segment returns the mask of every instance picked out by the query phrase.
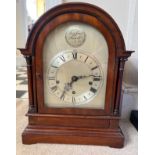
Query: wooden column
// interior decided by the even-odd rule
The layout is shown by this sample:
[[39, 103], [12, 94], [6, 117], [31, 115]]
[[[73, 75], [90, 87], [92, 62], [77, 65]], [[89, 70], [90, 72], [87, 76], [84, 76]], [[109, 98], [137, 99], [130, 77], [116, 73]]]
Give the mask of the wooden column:
[[123, 74], [125, 62], [130, 55], [131, 57], [131, 54], [135, 51], [127, 51], [123, 52], [121, 49], [118, 53], [118, 56], [117, 54], [119, 61], [118, 72], [117, 79], [116, 94], [114, 108], [114, 112], [113, 110], [114, 115], [120, 115], [121, 97], [122, 99], [122, 84]]
[[37, 112], [37, 108], [35, 104], [34, 103], [34, 98], [33, 87], [33, 83], [32, 79], [33, 81], [32, 66], [32, 56], [29, 54], [28, 49], [24, 48], [26, 49], [18, 48], [21, 52], [26, 60], [27, 65], [27, 69], [28, 83], [28, 88], [29, 104], [29, 108], [28, 113], [33, 113]]
[[31, 85], [32, 83], [32, 57], [27, 55], [25, 56], [24, 56], [26, 60], [27, 64], [27, 69], [28, 83], [28, 87], [29, 101], [29, 108], [28, 112], [31, 113], [36, 112], [36, 108], [33, 101], [33, 86]]
[[126, 58], [122, 57], [124, 58], [120, 58], [119, 63], [118, 78], [117, 87], [116, 91], [117, 91], [116, 95], [117, 93], [116, 97], [114, 109], [114, 115], [119, 115], [119, 108], [121, 99], [122, 85], [123, 74], [125, 61], [128, 59]]

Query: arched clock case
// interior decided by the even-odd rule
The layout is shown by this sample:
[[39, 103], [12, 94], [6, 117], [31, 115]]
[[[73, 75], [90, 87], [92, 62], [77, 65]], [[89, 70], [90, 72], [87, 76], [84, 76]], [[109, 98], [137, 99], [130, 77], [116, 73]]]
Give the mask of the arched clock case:
[[53, 8], [40, 17], [33, 27], [29, 35], [25, 48], [20, 50], [26, 59], [27, 65], [28, 82], [29, 102], [29, 109], [27, 114], [28, 118], [28, 124], [22, 135], [22, 140], [24, 144], [44, 143], [57, 143], [80, 144], [109, 145], [107, 146], [119, 148], [124, 146], [124, 137], [119, 125], [122, 90], [122, 80], [124, 65], [127, 58], [131, 55], [132, 51], [126, 51], [123, 37], [117, 25], [110, 15], [107, 14], [104, 10], [92, 5], [84, 3], [67, 3]]

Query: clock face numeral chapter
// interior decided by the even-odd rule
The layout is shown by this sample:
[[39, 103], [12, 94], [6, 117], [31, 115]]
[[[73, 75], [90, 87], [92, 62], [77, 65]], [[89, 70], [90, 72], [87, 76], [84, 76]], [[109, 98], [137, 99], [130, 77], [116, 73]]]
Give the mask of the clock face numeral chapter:
[[[83, 103], [87, 103], [87, 102], [95, 97], [101, 86], [102, 82], [101, 77], [102, 75], [101, 71], [100, 66], [96, 60], [92, 58], [92, 57], [83, 53], [76, 51], [78, 50], [74, 50], [70, 52], [64, 52], [53, 58], [50, 64], [50, 65], [48, 77], [49, 84], [51, 93], [57, 96], [61, 102], [68, 102], [77, 105], [79, 105]], [[74, 63], [78, 64], [78, 68], [74, 67]], [[61, 74], [61, 68], [63, 68], [63, 74]], [[67, 65], [67, 67], [64, 66]]]

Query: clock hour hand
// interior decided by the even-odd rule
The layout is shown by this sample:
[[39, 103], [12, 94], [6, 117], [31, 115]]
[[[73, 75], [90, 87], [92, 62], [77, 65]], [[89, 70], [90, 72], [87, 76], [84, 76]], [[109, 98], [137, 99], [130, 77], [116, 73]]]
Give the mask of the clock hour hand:
[[101, 76], [92, 75], [88, 75], [91, 76], [100, 78]]
[[79, 80], [79, 77], [77, 76], [72, 76], [70, 84], [69, 82], [68, 84], [70, 87], [71, 88], [72, 88], [72, 84], [78, 80]]

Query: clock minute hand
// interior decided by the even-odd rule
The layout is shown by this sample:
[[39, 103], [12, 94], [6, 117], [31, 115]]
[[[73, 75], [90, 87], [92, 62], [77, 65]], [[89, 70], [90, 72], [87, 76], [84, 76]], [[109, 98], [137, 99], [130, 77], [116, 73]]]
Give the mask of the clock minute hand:
[[66, 83], [64, 87], [64, 89], [60, 97], [60, 99], [62, 99], [63, 100], [67, 91], [69, 91], [71, 88], [69, 83]]
[[72, 84], [77, 81], [81, 79], [83, 79], [91, 76], [96, 77], [100, 77], [102, 76], [97, 76], [90, 74], [92, 75], [86, 75], [76, 76], [72, 76], [71, 80], [72, 81], [66, 84], [70, 87], [69, 91], [72, 87]]
[[82, 79], [93, 76], [94, 77], [102, 77], [100, 76], [96, 76], [91, 74], [91, 75], [78, 76], [77, 75], [78, 80], [81, 79]]
[[65, 96], [66, 91], [65, 89], [62, 93], [62, 96], [61, 94], [60, 99], [62, 99], [63, 100]]
[[88, 75], [89, 78], [91, 76], [96, 77], [101, 77], [101, 76], [90, 74], [92, 75]]

